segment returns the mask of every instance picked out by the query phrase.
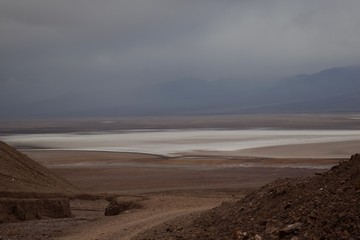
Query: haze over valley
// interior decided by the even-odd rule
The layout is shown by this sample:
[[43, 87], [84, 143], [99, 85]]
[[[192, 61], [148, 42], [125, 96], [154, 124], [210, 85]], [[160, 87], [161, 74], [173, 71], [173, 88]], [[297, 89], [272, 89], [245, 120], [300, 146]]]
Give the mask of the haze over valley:
[[90, 2], [79, 0], [71, 4], [66, 1], [58, 1], [56, 6], [43, 1], [30, 0], [20, 6], [8, 1], [1, 3], [1, 31], [0, 50], [0, 119], [94, 117], [225, 114], [256, 113], [278, 113], [353, 112], [359, 111], [360, 40], [360, 35], [357, 24], [360, 20], [357, 1], [348, 0], [343, 5], [334, 0], [328, 1], [322, 0], [298, 3], [276, 0], [272, 3], [244, 1], [200, 1], [196, 3], [158, 0], [140, 0], [120, 2], [109, 0], [105, 5], [95, 0]]
[[278, 81], [257, 82], [259, 81], [244, 81], [240, 79], [211, 81], [196, 79], [182, 79], [138, 87], [123, 92], [120, 85], [116, 84], [110, 88], [106, 86], [99, 86], [93, 89], [79, 90], [62, 95], [50, 96], [41, 100], [34, 100], [40, 94], [30, 92], [33, 87], [26, 84], [19, 88], [28, 90], [26, 102], [13, 103], [12, 98], [18, 94], [18, 89], [7, 89], [5, 82], [0, 107], [4, 110], [0, 113], [4, 119], [53, 117], [69, 118], [80, 117], [99, 117], [185, 115], [222, 114], [267, 113], [331, 113], [356, 112], [360, 110], [360, 97], [359, 93], [360, 85], [360, 66], [352, 66], [350, 67], [341, 67], [328, 69], [315, 74], [299, 75]]
[[19, 240], [149, 240], [176, 239], [199, 240], [304, 240], [360, 239], [360, 0], [240, 0], [102, 0], [1, 0], [0, 8], [0, 239]]

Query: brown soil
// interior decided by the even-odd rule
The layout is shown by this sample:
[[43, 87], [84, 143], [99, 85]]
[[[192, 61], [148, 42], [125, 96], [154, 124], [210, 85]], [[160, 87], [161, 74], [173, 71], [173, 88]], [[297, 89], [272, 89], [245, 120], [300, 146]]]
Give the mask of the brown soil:
[[181, 224], [181, 231], [168, 231], [169, 225], [160, 227], [142, 234], [136, 239], [290, 239], [360, 239], [360, 155], [353, 155], [350, 160], [339, 164], [327, 172], [313, 177], [293, 179], [279, 179], [265, 186], [235, 203], [225, 203], [220, 206], [209, 211], [196, 218], [189, 218], [185, 221], [174, 221], [170, 227], [177, 230]]
[[[265, 158], [245, 157], [204, 153], [194, 156], [187, 156], [176, 158], [165, 158], [160, 156], [141, 154], [68, 151], [27, 151], [26, 153], [40, 164], [0, 142], [0, 196], [25, 201], [32, 201], [28, 198], [47, 199], [61, 198], [71, 193], [70, 205], [73, 218], [44, 219], [0, 224], [0, 239], [22, 240], [27, 239], [37, 240], [58, 239], [96, 239], [100, 240], [121, 239], [225, 239], [242, 238], [245, 233], [251, 240], [257, 233], [264, 239], [279, 239], [280, 235], [290, 231], [292, 235], [282, 235], [285, 239], [296, 235], [301, 239], [352, 239], [360, 239], [358, 234], [359, 224], [359, 192], [353, 184], [359, 175], [359, 165], [344, 164], [328, 173], [307, 179], [290, 180], [286, 179], [268, 183], [279, 177], [297, 177], [313, 175], [317, 170], [311, 167], [327, 167], [335, 165], [339, 159], [312, 159], [315, 154], [306, 151], [300, 146], [286, 147], [285, 151], [303, 151], [309, 159], [274, 158], [279, 155], [283, 158], [284, 148], [255, 149], [265, 154]], [[81, 120], [1, 122], [0, 129], [2, 133], [38, 133], [84, 131], [103, 131], [136, 128], [229, 128], [244, 129], [262, 127], [303, 129], [360, 129], [359, 121], [346, 115], [246, 115], [236, 116], [144, 118], [113, 119], [113, 122], [104, 124], [104, 119]], [[143, 207], [125, 211], [116, 216], [104, 216], [105, 209], [115, 193], [121, 201], [131, 201], [135, 199]], [[91, 194], [78, 194], [70, 182], [93, 193]], [[265, 184], [269, 185], [243, 198], [251, 189], [260, 187]], [[313, 149], [332, 149], [336, 143], [331, 146], [316, 145]], [[351, 146], [355, 147], [359, 142], [352, 142]], [[352, 173], [347, 170], [349, 166], [354, 169]], [[246, 156], [252, 156], [248, 151]], [[40, 165], [45, 165], [50, 171]], [[98, 194], [105, 192], [112, 194]]]
[[[318, 170], [313, 168], [318, 166], [328, 168], [337, 164], [340, 159], [284, 159], [208, 156], [188, 156], [171, 158], [162, 156], [134, 153], [89, 152], [83, 151], [33, 151], [25, 151], [29, 156], [50, 169], [57, 174], [89, 192], [103, 192], [128, 194], [178, 190], [200, 190], [223, 189], [237, 190], [238, 189], [259, 187], [280, 177], [296, 177], [313, 175]], [[307, 165], [311, 168], [301, 168]], [[244, 165], [250, 167], [240, 167]]]
[[[215, 156], [188, 157], [176, 158], [165, 158], [161, 156], [139, 154], [61, 151], [28, 151], [27, 153], [35, 160], [46, 165], [51, 171], [84, 189], [94, 194], [76, 194], [71, 201], [71, 210], [74, 217], [59, 219], [44, 219], [33, 221], [0, 224], [0, 237], [13, 240], [28, 239], [96, 239], [100, 240], [121, 239], [219, 239], [215, 232], [222, 231], [226, 236], [222, 239], [232, 239], [233, 230], [246, 231], [252, 238], [255, 233], [262, 234], [261, 230], [252, 232], [250, 227], [242, 229], [253, 223], [257, 226], [258, 219], [254, 217], [254, 222], [248, 222], [242, 226], [237, 220], [239, 216], [238, 202], [234, 204], [252, 189], [259, 187], [279, 177], [297, 177], [313, 175], [319, 170], [308, 168], [297, 168], [302, 165], [317, 166], [335, 165], [337, 159], [280, 159], [258, 158], [239, 158]], [[121, 201], [135, 201], [142, 208], [130, 209], [115, 216], [104, 216], [105, 209], [109, 203], [103, 199], [113, 200], [116, 194]], [[39, 197], [61, 197], [62, 193], [20, 192], [2, 192], [3, 196], [20, 198]], [[249, 206], [249, 201], [255, 202], [259, 195], [252, 194], [244, 199], [254, 196], [244, 204]], [[271, 202], [271, 197], [261, 200], [257, 209], [261, 209], [260, 204], [265, 205], [265, 201]], [[279, 232], [289, 222], [283, 222], [279, 220]], [[256, 164], [252, 167], [239, 167], [239, 164]], [[209, 213], [203, 212], [223, 204], [230, 201]], [[267, 220], [267, 215], [262, 213], [258, 217]], [[272, 187], [283, 186], [276, 181]], [[215, 237], [205, 238], [207, 232]], [[289, 179], [285, 185], [293, 186]], [[288, 168], [289, 162], [294, 168]], [[294, 210], [297, 203], [293, 201]], [[279, 209], [283, 208], [278, 201]], [[224, 220], [216, 220], [219, 216]], [[309, 193], [309, 198], [314, 196]], [[300, 190], [297, 194], [302, 195]], [[112, 194], [101, 194], [107, 192]], [[268, 239], [263, 235], [263, 239]]]
[[[224, 201], [234, 201], [244, 196], [242, 191], [229, 192], [209, 191], [174, 191], [172, 192], [157, 193], [137, 195], [120, 195], [117, 199], [123, 201], [133, 201], [140, 205], [142, 208], [131, 209], [116, 216], [104, 216], [104, 212], [109, 203], [103, 199], [92, 200], [76, 199], [70, 201], [71, 205], [71, 210], [74, 216], [73, 218], [53, 219], [44, 219], [33, 221], [29, 221], [18, 223], [10, 223], [0, 224], [0, 237], [6, 239], [17, 240], [30, 239], [34, 240], [61, 239], [87, 239], [85, 240], [131, 239], [140, 233], [158, 225], [164, 224], [181, 216], [186, 216], [190, 214], [198, 215], [201, 212], [219, 205]], [[108, 197], [109, 201], [112, 198]]]
[[229, 201], [235, 199], [242, 197], [242, 195], [235, 195], [227, 193], [214, 192], [203, 194], [191, 192], [177, 192], [171, 193], [146, 194], [141, 201], [136, 202], [143, 207], [139, 209], [132, 209], [117, 216], [112, 216], [104, 217], [94, 222], [90, 222], [87, 224], [81, 225], [68, 231], [65, 236], [58, 238], [62, 240], [70, 240], [74, 239], [79, 240], [104, 240], [117, 239], [128, 240], [132, 239], [140, 233], [158, 225], [164, 224], [178, 217], [185, 216], [191, 214], [198, 214], [203, 211], [215, 207], [225, 200]]

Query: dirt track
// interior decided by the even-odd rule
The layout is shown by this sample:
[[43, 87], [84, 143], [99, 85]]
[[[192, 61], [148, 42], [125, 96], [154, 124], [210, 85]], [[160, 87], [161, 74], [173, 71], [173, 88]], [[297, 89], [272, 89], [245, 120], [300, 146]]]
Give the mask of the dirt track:
[[98, 221], [79, 226], [66, 233], [64, 237], [56, 238], [59, 240], [80, 240], [84, 239], [89, 240], [93, 239], [104, 240], [118, 239], [129, 240], [141, 233], [152, 228], [153, 227], [161, 225], [178, 217], [191, 214], [195, 214], [214, 207], [220, 204], [224, 200], [231, 200], [231, 197], [227, 196], [220, 197], [200, 196], [189, 196], [153, 195], [146, 200], [139, 203], [144, 207], [140, 209], [131, 210], [118, 216], [104, 217]]

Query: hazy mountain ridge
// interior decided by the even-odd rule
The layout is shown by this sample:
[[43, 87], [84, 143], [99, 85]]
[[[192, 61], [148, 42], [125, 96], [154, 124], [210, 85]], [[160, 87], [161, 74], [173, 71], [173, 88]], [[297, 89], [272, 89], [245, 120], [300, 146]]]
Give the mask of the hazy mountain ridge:
[[1, 116], [5, 118], [18, 117], [36, 117], [51, 116], [55, 117], [108, 116], [150, 115], [203, 114], [266, 113], [283, 113], [360, 111], [360, 65], [354, 66], [328, 69], [311, 75], [307, 74], [296, 76], [276, 82], [270, 82], [265, 85], [255, 82], [240, 80], [227, 80], [209, 81], [198, 79], [185, 79], [167, 82], [159, 83], [130, 91], [121, 91], [121, 86], [99, 88], [91, 92], [85, 90], [81, 93], [75, 91], [71, 93], [59, 95], [55, 97], [31, 102], [11, 104], [9, 99], [5, 100], [8, 104], [3, 104]]
[[259, 112], [265, 111], [272, 112], [327, 112], [360, 111], [358, 95], [359, 97], [360, 81], [360, 66], [350, 66], [352, 67], [334, 68], [328, 69], [312, 75], [301, 75], [286, 79], [280, 82], [267, 91], [264, 95], [272, 105], [268, 106], [261, 106], [261, 103], [257, 107]]

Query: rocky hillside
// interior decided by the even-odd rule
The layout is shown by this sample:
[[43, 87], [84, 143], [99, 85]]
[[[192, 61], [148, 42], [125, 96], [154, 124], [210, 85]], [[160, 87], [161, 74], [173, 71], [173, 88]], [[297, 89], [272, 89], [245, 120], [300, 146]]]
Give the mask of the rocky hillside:
[[235, 203], [226, 203], [199, 216], [184, 226], [169, 225], [166, 229], [161, 230], [157, 229], [151, 237], [145, 239], [156, 239], [160, 236], [164, 239], [212, 239], [216, 240], [225, 239], [287, 239], [291, 240], [304, 239], [360, 239], [360, 154], [352, 156], [350, 160], [341, 163], [325, 173], [317, 174], [313, 177], [297, 179], [280, 179], [265, 186]]
[[0, 197], [2, 192], [24, 192], [47, 193], [66, 193], [74, 191], [75, 187], [65, 180], [53, 174], [46, 168], [10, 146], [0, 141]]
[[44, 218], [55, 218], [72, 217], [69, 201], [65, 196], [76, 192], [76, 188], [65, 180], [53, 174], [46, 168], [15, 149], [8, 145], [0, 141], [0, 223], [12, 222]]

